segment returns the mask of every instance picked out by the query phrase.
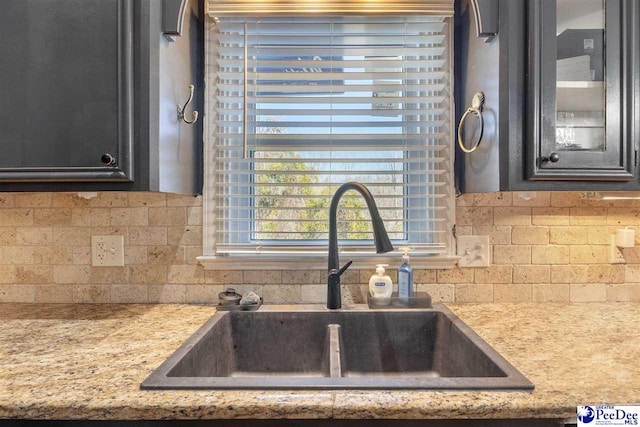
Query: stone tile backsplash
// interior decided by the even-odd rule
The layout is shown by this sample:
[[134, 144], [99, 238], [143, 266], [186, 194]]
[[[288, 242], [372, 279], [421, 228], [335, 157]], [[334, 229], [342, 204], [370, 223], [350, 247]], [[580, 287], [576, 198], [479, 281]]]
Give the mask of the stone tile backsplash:
[[[321, 303], [327, 297], [324, 271], [205, 271], [196, 261], [202, 250], [202, 198], [175, 194], [103, 192], [98, 193], [0, 193], [0, 302], [103, 303], [215, 303], [219, 292], [229, 284], [242, 292], [252, 290], [262, 295], [267, 303]], [[465, 194], [457, 200], [457, 234], [490, 235], [492, 265], [487, 269], [415, 270], [415, 279], [419, 290], [429, 292], [436, 301], [464, 303], [493, 302], [547, 302], [640, 301], [640, 248], [624, 249], [626, 264], [609, 264], [609, 235], [622, 226], [640, 226], [640, 201], [603, 201], [578, 192]], [[91, 235], [124, 235], [125, 243], [125, 267], [91, 267]], [[362, 303], [366, 299], [367, 284], [372, 271], [352, 269], [343, 276], [343, 299]]]

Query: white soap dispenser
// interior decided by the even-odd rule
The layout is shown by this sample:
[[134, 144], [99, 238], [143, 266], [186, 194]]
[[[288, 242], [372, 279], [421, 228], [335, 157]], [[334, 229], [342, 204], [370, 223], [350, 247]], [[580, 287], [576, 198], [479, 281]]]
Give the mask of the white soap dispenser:
[[371, 297], [378, 298], [390, 298], [392, 294], [393, 290], [393, 284], [391, 279], [385, 272], [385, 268], [389, 264], [376, 264], [376, 274], [372, 275], [369, 282], [369, 292]]

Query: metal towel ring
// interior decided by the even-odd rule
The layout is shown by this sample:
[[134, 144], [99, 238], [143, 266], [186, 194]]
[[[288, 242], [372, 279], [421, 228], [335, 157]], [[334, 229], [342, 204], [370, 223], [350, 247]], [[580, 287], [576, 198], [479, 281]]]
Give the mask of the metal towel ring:
[[[482, 113], [485, 97], [483, 92], [477, 92], [473, 97], [472, 102], [472, 106], [467, 109], [461, 118], [458, 128], [458, 144], [461, 150], [466, 153], [471, 153], [476, 150], [482, 141], [484, 130], [484, 121]], [[465, 121], [469, 114], [473, 114], [479, 118], [480, 124], [480, 132], [478, 140], [472, 148], [467, 148], [462, 139], [462, 129]]]

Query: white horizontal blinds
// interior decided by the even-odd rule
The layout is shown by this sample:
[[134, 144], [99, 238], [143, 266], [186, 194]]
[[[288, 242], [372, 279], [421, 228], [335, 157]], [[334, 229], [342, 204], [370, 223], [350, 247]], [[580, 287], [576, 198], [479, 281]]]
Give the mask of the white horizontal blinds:
[[[226, 18], [218, 22], [215, 37], [218, 44], [216, 92], [217, 202], [218, 234], [216, 241], [217, 253], [281, 251], [326, 244], [328, 237], [328, 214], [331, 197], [339, 185], [348, 181], [363, 182], [373, 193], [391, 240], [411, 244], [424, 253], [443, 252], [450, 221], [450, 145], [449, 24], [444, 18], [424, 17], [263, 18]], [[365, 202], [357, 193], [346, 193], [339, 209], [339, 236], [342, 245], [360, 245], [373, 240], [370, 218]]]
[[207, 11], [212, 17], [273, 16], [284, 16], [288, 15], [299, 16], [307, 14], [320, 15], [334, 15], [338, 16], [372, 14], [397, 15], [415, 15], [453, 16], [454, 10], [454, 0], [318, 0], [314, 1], [308, 0], [207, 0]]

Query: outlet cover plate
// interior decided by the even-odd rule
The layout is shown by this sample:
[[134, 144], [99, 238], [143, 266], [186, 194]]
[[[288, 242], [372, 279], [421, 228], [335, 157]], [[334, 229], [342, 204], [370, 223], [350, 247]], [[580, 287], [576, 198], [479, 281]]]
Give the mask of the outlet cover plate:
[[457, 244], [457, 255], [461, 257], [458, 261], [458, 267], [488, 267], [490, 264], [490, 255], [489, 236], [459, 236], [456, 238]]
[[116, 235], [114, 236], [92, 236], [92, 266], [124, 266], [124, 237], [120, 235]]

